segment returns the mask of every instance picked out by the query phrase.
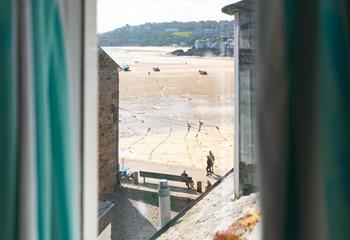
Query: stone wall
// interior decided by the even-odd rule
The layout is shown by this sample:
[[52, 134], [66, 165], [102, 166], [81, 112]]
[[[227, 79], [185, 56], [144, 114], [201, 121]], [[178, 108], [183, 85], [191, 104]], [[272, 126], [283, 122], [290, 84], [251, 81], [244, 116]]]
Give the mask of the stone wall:
[[118, 66], [100, 47], [99, 52], [99, 198], [103, 199], [105, 195], [112, 192], [117, 183], [116, 174], [116, 169], [118, 169], [118, 123], [119, 115], [118, 117], [119, 101], [119, 81]]
[[256, 64], [255, 64], [257, 32], [256, 23], [256, 8], [254, 0], [244, 0], [239, 3], [241, 7], [238, 8], [239, 40], [238, 39], [239, 47], [238, 46], [239, 54], [239, 134], [239, 152], [240, 164], [239, 168], [240, 184], [240, 190], [245, 195], [250, 193], [256, 191], [257, 179], [256, 165], [257, 161], [256, 150]]
[[238, 97], [236, 125], [236, 131], [238, 132], [236, 150], [237, 152], [235, 164], [239, 164], [239, 169], [235, 168], [237, 178], [235, 184], [235, 190], [246, 195], [257, 190], [257, 166], [256, 119], [256, 65], [255, 61], [256, 53], [257, 23], [256, 0], [243, 0], [224, 7], [222, 11], [229, 15], [235, 16], [235, 66], [236, 78], [238, 91], [237, 93]]

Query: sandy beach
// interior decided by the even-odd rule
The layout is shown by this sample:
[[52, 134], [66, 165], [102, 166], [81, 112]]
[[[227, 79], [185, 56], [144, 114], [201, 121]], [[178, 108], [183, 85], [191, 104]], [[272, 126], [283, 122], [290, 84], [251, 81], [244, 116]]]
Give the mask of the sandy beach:
[[[206, 169], [206, 156], [210, 149], [216, 157], [215, 168], [219, 173], [224, 173], [233, 167], [233, 138], [234, 134], [233, 109], [234, 92], [233, 79], [233, 69], [234, 63], [232, 58], [210, 57], [183, 57], [173, 56], [166, 54], [176, 49], [168, 47], [116, 47], [112, 48], [104, 48], [107, 52], [119, 65], [127, 64], [131, 67], [129, 72], [120, 72], [120, 82], [119, 163], [124, 164], [137, 161], [143, 164], [162, 164], [170, 169], [175, 167], [195, 169]], [[200, 75], [198, 70], [206, 70], [209, 75]], [[152, 67], [157, 67], [161, 70], [157, 72], [153, 71]]]

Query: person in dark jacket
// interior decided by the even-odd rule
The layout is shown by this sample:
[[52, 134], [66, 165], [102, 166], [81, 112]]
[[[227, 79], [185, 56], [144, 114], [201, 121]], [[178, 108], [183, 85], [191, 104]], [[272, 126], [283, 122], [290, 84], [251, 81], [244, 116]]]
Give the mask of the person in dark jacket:
[[213, 151], [209, 151], [209, 157], [212, 163], [211, 166], [211, 173], [214, 173], [214, 167], [215, 157], [213, 153], [211, 152]]
[[187, 175], [186, 170], [184, 170], [181, 174], [182, 177], [188, 178], [188, 173]]
[[186, 170], [184, 170], [181, 175], [183, 177], [187, 179], [188, 181], [187, 183], [186, 181], [186, 186], [189, 188], [194, 186], [194, 183], [191, 176], [190, 178], [186, 172]]
[[207, 158], [207, 167], [206, 168], [207, 176], [211, 174], [212, 174], [212, 170], [211, 172], [212, 166], [212, 161], [208, 155]]

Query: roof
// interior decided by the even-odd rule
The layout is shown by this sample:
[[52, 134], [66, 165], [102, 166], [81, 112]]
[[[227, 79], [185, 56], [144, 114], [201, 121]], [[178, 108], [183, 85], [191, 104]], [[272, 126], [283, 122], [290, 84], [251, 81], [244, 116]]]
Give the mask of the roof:
[[215, 189], [217, 189], [217, 186], [220, 186], [222, 182], [231, 177], [233, 173], [233, 169], [232, 169], [216, 182], [205, 192], [199, 196], [199, 197], [186, 207], [176, 216], [162, 228], [151, 237], [150, 240], [154, 240], [158, 238], [179, 222], [183, 216], [187, 214], [191, 209], [198, 205], [199, 201], [200, 202], [209, 194]]
[[[149, 239], [154, 240], [167, 240], [190, 239], [220, 239], [214, 237], [220, 233], [224, 233], [231, 229], [230, 225], [237, 226], [237, 222], [253, 214], [260, 218], [259, 196], [255, 193], [248, 196], [245, 196], [235, 201], [231, 200], [234, 194], [233, 185], [234, 177], [231, 171], [225, 178], [221, 179], [220, 183], [209, 191], [204, 193], [199, 200], [195, 201], [192, 205], [181, 214], [181, 213], [170, 222], [152, 237]], [[233, 233], [240, 237], [239, 239], [260, 239], [262, 238], [248, 238], [252, 236], [252, 232], [242, 228], [243, 229], [234, 229]], [[261, 235], [260, 229], [258, 229], [257, 223], [260, 223], [260, 220], [252, 223], [250, 230], [255, 230], [254, 235]]]
[[118, 69], [121, 69], [121, 66], [113, 60], [103, 48], [99, 47], [98, 46], [99, 57], [102, 57], [106, 59]]
[[236, 2], [232, 4], [228, 5], [223, 8], [222, 7], [222, 12], [229, 15], [233, 15], [238, 12], [243, 11], [252, 11], [254, 10], [254, 6], [255, 2], [254, 0], [243, 0]]

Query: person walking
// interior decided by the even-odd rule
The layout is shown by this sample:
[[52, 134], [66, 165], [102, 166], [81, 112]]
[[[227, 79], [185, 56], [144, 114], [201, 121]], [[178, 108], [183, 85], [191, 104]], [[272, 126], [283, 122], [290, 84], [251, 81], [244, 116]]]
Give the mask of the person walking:
[[206, 169], [207, 175], [208, 177], [212, 172], [211, 173], [212, 166], [212, 162], [208, 154], [207, 157], [207, 165]]
[[213, 153], [211, 152], [213, 151], [209, 151], [209, 157], [211, 161], [211, 173], [214, 173], [214, 169], [215, 157]]

